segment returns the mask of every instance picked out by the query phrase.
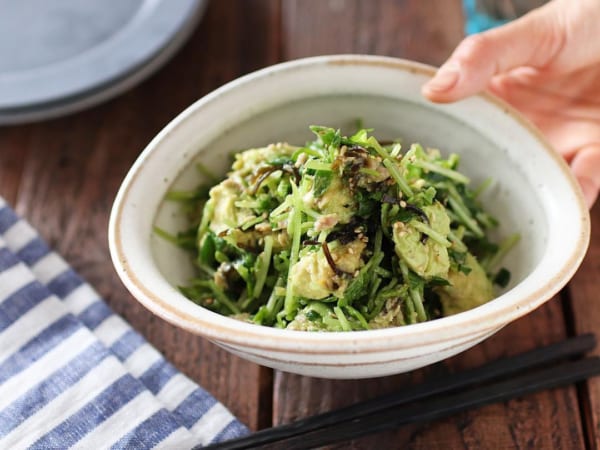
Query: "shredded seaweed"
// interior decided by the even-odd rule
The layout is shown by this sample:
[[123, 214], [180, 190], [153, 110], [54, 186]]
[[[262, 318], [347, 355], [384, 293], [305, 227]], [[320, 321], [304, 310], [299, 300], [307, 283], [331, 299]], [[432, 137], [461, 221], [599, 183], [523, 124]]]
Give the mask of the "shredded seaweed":
[[199, 274], [188, 285], [180, 287], [182, 293], [202, 307], [261, 325], [298, 330], [327, 331], [349, 331], [412, 324], [441, 317], [448, 306], [457, 309], [452, 288], [465, 277], [484, 276], [480, 283], [505, 287], [510, 283], [510, 272], [499, 264], [520, 239], [515, 233], [496, 245], [486, 234], [499, 222], [482, 208], [478, 195], [492, 183], [488, 179], [474, 191], [469, 188], [470, 179], [458, 171], [459, 159], [454, 153], [444, 158], [439, 151], [414, 144], [404, 153], [398, 141], [379, 141], [370, 134], [373, 130], [361, 128], [352, 136], [344, 136], [340, 130], [321, 126], [311, 126], [316, 138], [302, 147], [279, 144], [238, 153], [228, 177], [220, 183], [209, 170], [199, 164], [198, 171], [214, 186], [201, 185], [194, 191], [170, 191], [165, 199], [180, 203], [190, 218], [191, 228], [178, 233], [171, 233], [159, 227], [154, 228], [156, 235], [190, 251]]

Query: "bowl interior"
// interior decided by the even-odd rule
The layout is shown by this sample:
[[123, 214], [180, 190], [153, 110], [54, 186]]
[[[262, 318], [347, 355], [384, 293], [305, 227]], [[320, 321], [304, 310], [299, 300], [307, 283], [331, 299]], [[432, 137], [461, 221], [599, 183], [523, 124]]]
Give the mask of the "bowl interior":
[[[520, 233], [522, 238], [503, 263], [511, 271], [512, 277], [508, 289], [520, 282], [536, 267], [543, 255], [547, 241], [548, 225], [532, 180], [527, 178], [506, 148], [492, 141], [459, 118], [451, 116], [444, 111], [410, 101], [374, 95], [325, 95], [291, 102], [265, 110], [225, 130], [211, 142], [203, 143], [196, 149], [196, 157], [175, 177], [169, 189], [192, 189], [203, 181], [194, 164], [199, 162], [220, 176], [224, 175], [231, 163], [231, 156], [235, 151], [282, 141], [301, 145], [315, 136], [308, 130], [308, 125], [323, 125], [341, 128], [344, 133], [353, 134], [358, 119], [362, 120], [365, 127], [374, 128], [374, 135], [381, 139], [401, 138], [405, 150], [414, 142], [419, 142], [425, 146], [439, 148], [444, 155], [454, 151], [461, 156], [460, 170], [471, 178], [471, 186], [475, 187], [488, 178], [494, 181], [481, 197], [486, 209], [500, 220], [501, 226], [492, 233], [496, 241], [515, 232]], [[195, 273], [189, 255], [154, 235], [151, 239], [153, 256], [159, 270], [172, 285], [185, 285]], [[187, 229], [189, 224], [179, 205], [173, 202], [161, 201], [155, 219], [155, 225], [171, 232]]]

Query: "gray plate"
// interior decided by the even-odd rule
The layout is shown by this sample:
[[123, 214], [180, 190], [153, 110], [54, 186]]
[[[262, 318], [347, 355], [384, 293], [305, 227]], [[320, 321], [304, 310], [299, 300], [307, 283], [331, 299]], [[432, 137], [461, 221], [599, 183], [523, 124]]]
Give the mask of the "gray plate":
[[206, 0], [49, 0], [0, 0], [0, 123], [12, 123], [23, 120], [33, 120], [74, 111], [106, 99], [126, 89], [150, 74], [168, 59], [190, 34], [206, 4]]

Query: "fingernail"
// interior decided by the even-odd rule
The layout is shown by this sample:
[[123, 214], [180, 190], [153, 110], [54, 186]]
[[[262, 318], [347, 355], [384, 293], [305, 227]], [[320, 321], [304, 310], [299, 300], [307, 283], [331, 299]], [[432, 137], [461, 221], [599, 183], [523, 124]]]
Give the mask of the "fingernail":
[[454, 62], [449, 62], [441, 67], [437, 72], [433, 79], [426, 84], [426, 88], [432, 91], [439, 92], [443, 92], [452, 88], [458, 81], [460, 74], [460, 68], [458, 63]]
[[589, 178], [585, 177], [579, 177], [579, 182], [581, 186], [584, 197], [586, 201], [587, 206], [591, 209], [596, 200], [598, 196], [598, 192], [599, 188], [598, 184], [593, 180]]

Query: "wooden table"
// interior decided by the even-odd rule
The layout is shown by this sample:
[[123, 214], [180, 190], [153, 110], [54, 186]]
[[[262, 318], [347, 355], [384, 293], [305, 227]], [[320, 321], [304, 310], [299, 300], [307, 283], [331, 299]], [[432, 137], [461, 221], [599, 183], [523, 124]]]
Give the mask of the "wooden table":
[[[248, 72], [276, 62], [310, 55], [353, 52], [399, 56], [439, 65], [462, 37], [463, 21], [459, 0], [214, 0], [200, 26], [187, 45], [164, 69], [135, 89], [106, 104], [69, 117], [30, 125], [0, 128], [0, 193], [100, 292], [116, 312], [123, 316], [183, 372], [204, 386], [254, 430], [274, 425], [384, 393], [433, 374], [462, 369], [587, 331], [600, 331], [600, 204], [593, 211], [593, 237], [587, 257], [571, 284], [556, 298], [473, 349], [440, 364], [409, 374], [362, 381], [335, 381], [309, 378], [273, 371], [238, 359], [199, 337], [176, 328], [153, 316], [131, 297], [118, 280], [109, 259], [106, 232], [111, 203], [126, 171], [150, 139], [170, 120], [193, 101], [226, 82]], [[600, 377], [581, 385], [548, 391], [458, 415], [427, 425], [415, 426], [354, 441], [351, 448], [488, 449], [519, 448], [549, 449], [598, 448], [600, 441]]]

